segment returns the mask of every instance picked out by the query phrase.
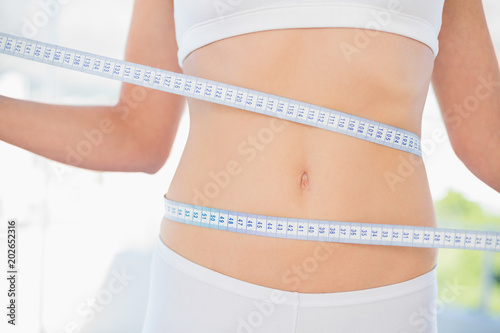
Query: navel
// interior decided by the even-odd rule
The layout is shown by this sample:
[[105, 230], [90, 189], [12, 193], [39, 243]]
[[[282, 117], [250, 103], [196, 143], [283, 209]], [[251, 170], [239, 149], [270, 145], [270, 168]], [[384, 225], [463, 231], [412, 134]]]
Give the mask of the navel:
[[303, 188], [303, 190], [307, 189], [309, 185], [308, 182], [308, 176], [306, 172], [303, 172], [302, 177], [301, 175], [300, 185], [302, 190]]

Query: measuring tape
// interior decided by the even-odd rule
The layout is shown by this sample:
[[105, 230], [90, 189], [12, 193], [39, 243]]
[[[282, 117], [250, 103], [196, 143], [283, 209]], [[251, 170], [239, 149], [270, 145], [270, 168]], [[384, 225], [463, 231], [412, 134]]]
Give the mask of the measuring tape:
[[500, 232], [478, 231], [428, 227], [331, 221], [269, 216], [238, 212], [181, 203], [165, 198], [165, 217], [177, 222], [216, 229], [277, 238], [361, 244], [435, 248], [449, 248], [491, 251], [500, 252]]
[[[371, 120], [315, 105], [258, 91], [115, 59], [7, 34], [0, 32], [0, 53], [87, 73], [167, 92], [211, 102], [275, 117], [347, 135], [417, 155], [421, 157], [421, 144], [418, 136], [408, 131]], [[165, 199], [166, 211], [165, 216], [178, 222], [237, 232], [282, 238], [366, 244], [420, 247], [437, 247], [500, 251], [500, 233], [423, 227], [376, 224], [369, 224], [274, 217], [236, 212], [179, 203]]]
[[315, 105], [258, 91], [178, 73], [115, 59], [6, 34], [0, 32], [0, 53], [87, 73], [184, 96], [194, 98], [279, 118], [324, 129], [354, 137], [411, 153], [421, 157], [421, 142], [417, 135], [408, 131], [371, 120]]

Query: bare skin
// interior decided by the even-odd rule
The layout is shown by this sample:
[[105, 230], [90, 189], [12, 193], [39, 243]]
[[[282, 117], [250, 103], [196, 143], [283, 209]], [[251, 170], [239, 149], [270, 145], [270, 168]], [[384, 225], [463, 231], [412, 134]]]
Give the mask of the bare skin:
[[[410, 154], [331, 132], [196, 100], [189, 100], [190, 132], [184, 153], [166, 196], [174, 200], [225, 209], [269, 215], [362, 222], [432, 226], [436, 223], [424, 165], [421, 159]], [[184, 73], [263, 91], [343, 111], [409, 130], [419, 135], [423, 107], [431, 79], [446, 120], [453, 115], [453, 104], [464, 102], [464, 96], [474, 95], [480, 75], [500, 82], [498, 66], [479, 0], [446, 0], [438, 57], [424, 44], [402, 36], [380, 32], [371, 37], [368, 45], [348, 58], [338, 45], [342, 43], [354, 45], [355, 36], [364, 30], [343, 28], [293, 29], [252, 33], [221, 40], [194, 51], [184, 61]], [[224, 274], [256, 284], [280, 289], [312, 293], [358, 290], [401, 282], [426, 273], [435, 266], [437, 253], [430, 249], [387, 247], [286, 240], [244, 235], [184, 225], [164, 219], [161, 226], [161, 237], [167, 246], [189, 260]], [[156, 172], [168, 157], [185, 99], [147, 89], [146, 97], [122, 120], [116, 110], [132, 96], [133, 87], [124, 83], [119, 105], [81, 108], [47, 105], [0, 98], [0, 139], [53, 159], [67, 163], [64, 147], [77, 143], [82, 129], [95, 127], [103, 117], [110, 117], [117, 128], [78, 166], [96, 170]], [[447, 125], [452, 144], [459, 157], [485, 183], [500, 192], [500, 154], [498, 129], [500, 125], [500, 93], [498, 88], [482, 101], [473, 116], [463, 117], [459, 126], [450, 121]], [[163, 0], [136, 0], [126, 56], [128, 60], [181, 72], [177, 64], [172, 2]], [[403, 160], [414, 164], [414, 171], [392, 186], [386, 175], [388, 171], [396, 173]], [[210, 193], [205, 190], [214, 180], [210, 175], [230, 170], [234, 175]], [[465, 137], [471, 133], [478, 144], [473, 150]]]
[[[272, 140], [257, 140], [264, 128], [273, 128], [271, 118], [196, 100], [189, 100], [191, 127], [187, 145], [166, 197], [182, 202], [267, 215], [347, 221], [432, 226], [436, 223], [424, 166], [421, 160], [406, 153], [295, 123], [280, 124], [284, 129], [276, 130]], [[347, 56], [339, 46], [343, 43], [354, 45], [356, 35], [365, 32], [355, 29], [328, 28], [324, 29], [294, 29], [253, 33], [216, 42], [192, 52], [183, 63], [185, 73], [264, 91], [343, 111], [406, 129], [420, 135], [421, 116], [433, 70], [434, 56], [426, 45], [398, 35], [379, 33], [358, 53]], [[166, 245], [190, 260], [224, 274], [249, 282], [279, 289], [311, 293], [346, 291], [377, 287], [407, 280], [428, 272], [436, 263], [437, 251], [428, 249], [384, 247], [343, 244], [320, 244], [312, 242], [249, 236], [183, 225], [163, 219], [161, 235]], [[414, 172], [395, 185], [385, 176], [387, 171], [397, 172], [403, 160], [416, 164]], [[217, 182], [209, 175], [231, 170], [225, 165], [233, 159], [239, 167], [226, 184], [213, 186]], [[255, 154], [246, 153], [241, 147], [254, 147]], [[442, 69], [435, 75], [438, 86], [442, 73]]]
[[[392, 149], [304, 125], [286, 122], [197, 100], [189, 100], [191, 130], [185, 150], [167, 195], [170, 199], [182, 202], [267, 215], [347, 221], [435, 226], [435, 218], [424, 167], [420, 158]], [[339, 46], [342, 42], [352, 43], [359, 29], [294, 29], [253, 33], [210, 44], [191, 53], [183, 64], [185, 73], [264, 91], [347, 112], [403, 128], [419, 134], [421, 115], [432, 71], [434, 56], [427, 46], [404, 37], [386, 33], [377, 34], [368, 46], [349, 61]], [[272, 239], [192, 227], [164, 220], [161, 235], [166, 245], [183, 256], [201, 265], [242, 280], [279, 289], [306, 292], [330, 292], [363, 289], [404, 281], [425, 273], [435, 266], [436, 250], [395, 248], [340, 244], [330, 244], [323, 251], [326, 259], [317, 265], [307, 263], [321, 245], [315, 242]], [[384, 175], [387, 170], [397, 170], [401, 158], [418, 160], [419, 164], [413, 174], [406, 181], [391, 187]], [[239, 172], [214, 190], [211, 173], [222, 175], [229, 160], [237, 160]], [[264, 133], [266, 127], [274, 133], [272, 137]], [[322, 45], [321, 51], [314, 51], [317, 45]]]

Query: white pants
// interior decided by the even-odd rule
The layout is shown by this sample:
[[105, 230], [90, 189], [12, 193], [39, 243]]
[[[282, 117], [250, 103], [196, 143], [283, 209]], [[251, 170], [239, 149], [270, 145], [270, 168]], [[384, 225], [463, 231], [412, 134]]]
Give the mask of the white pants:
[[282, 291], [245, 282], [219, 273], [189, 261], [171, 250], [160, 239], [153, 255], [148, 308], [142, 333], [172, 332], [177, 333], [294, 333], [373, 332], [390, 333], [437, 332], [436, 315], [437, 281], [435, 269], [414, 279], [393, 285], [359, 291], [315, 294]]

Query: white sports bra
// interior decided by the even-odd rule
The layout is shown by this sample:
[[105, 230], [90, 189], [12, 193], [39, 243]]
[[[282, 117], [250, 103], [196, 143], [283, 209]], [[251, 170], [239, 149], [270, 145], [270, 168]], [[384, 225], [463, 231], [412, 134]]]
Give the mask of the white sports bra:
[[198, 48], [216, 41], [233, 36], [260, 31], [291, 28], [335, 27], [363, 28], [388, 32], [397, 34], [411, 38], [426, 44], [436, 56], [438, 52], [438, 34], [441, 27], [442, 11], [445, 0], [283, 0], [174, 0], [174, 14], [179, 64], [182, 68], [183, 62], [187, 55]]

